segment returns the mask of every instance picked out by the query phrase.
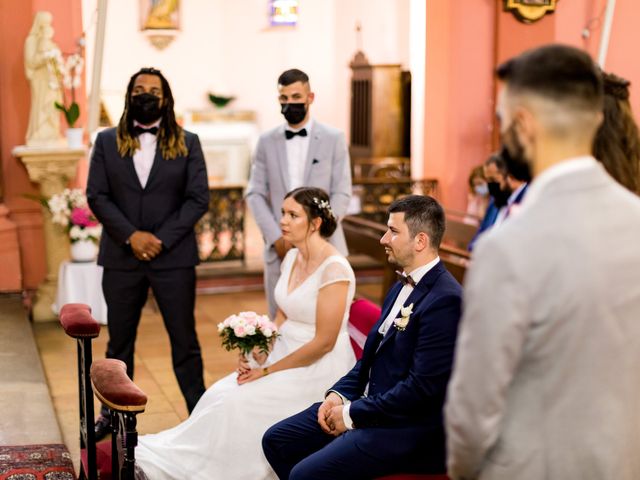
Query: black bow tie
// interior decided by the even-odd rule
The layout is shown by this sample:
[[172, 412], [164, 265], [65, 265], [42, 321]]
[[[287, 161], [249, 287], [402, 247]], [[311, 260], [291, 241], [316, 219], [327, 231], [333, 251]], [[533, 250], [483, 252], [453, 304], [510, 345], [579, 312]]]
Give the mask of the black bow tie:
[[285, 136], [287, 140], [291, 139], [295, 136], [298, 135], [302, 137], [306, 137], [307, 135], [307, 130], [304, 128], [300, 129], [302, 130], [297, 131], [285, 130]]
[[154, 127], [146, 128], [139, 126], [135, 126], [134, 128], [134, 132], [136, 136], [137, 136], [144, 133], [149, 133], [153, 135], [156, 135], [158, 131], [158, 127]]
[[396, 271], [397, 277], [398, 275], [398, 280], [404, 285], [409, 285], [414, 288], [416, 284], [414, 280], [410, 275], [406, 275], [402, 272], [398, 271]]

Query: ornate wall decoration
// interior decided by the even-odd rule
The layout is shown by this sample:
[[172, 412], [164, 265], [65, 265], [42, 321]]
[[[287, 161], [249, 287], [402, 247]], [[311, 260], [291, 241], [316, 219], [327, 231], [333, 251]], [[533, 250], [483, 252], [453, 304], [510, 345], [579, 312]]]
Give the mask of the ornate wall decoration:
[[244, 260], [245, 256], [244, 228], [245, 206], [242, 186], [230, 186], [228, 187], [210, 187], [210, 197], [209, 210], [200, 220], [195, 227], [200, 259], [203, 262], [213, 262], [229, 260]]
[[525, 23], [532, 23], [542, 18], [545, 14], [555, 12], [557, 0], [504, 0], [504, 11], [511, 11], [517, 19]]

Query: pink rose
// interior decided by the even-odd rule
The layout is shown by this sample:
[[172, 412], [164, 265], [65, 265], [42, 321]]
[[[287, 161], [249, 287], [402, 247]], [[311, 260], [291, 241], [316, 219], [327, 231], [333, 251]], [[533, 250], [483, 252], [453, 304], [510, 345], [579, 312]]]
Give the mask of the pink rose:
[[90, 227], [98, 225], [99, 223], [93, 216], [91, 211], [86, 207], [76, 207], [71, 211], [70, 218], [72, 224], [77, 225], [81, 227]]
[[246, 336], [247, 333], [244, 326], [240, 325], [234, 328], [234, 333], [237, 337], [241, 338]]

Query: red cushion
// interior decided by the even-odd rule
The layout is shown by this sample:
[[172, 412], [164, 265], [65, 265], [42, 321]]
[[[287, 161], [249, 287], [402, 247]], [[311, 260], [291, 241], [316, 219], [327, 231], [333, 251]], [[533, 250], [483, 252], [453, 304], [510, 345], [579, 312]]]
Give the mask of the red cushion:
[[127, 375], [125, 362], [115, 359], [100, 359], [93, 362], [90, 374], [95, 393], [98, 397], [112, 409], [120, 411], [143, 411], [147, 401], [147, 396]]
[[[112, 476], [112, 466], [111, 461], [112, 457], [111, 448], [111, 441], [107, 440], [96, 444], [96, 462], [100, 480], [111, 480]], [[87, 465], [87, 454], [86, 449], [81, 449], [81, 461], [85, 472], [88, 472]]]
[[100, 325], [92, 316], [89, 309], [85, 309], [78, 307], [64, 308], [70, 305], [80, 305], [78, 304], [66, 304], [60, 312], [60, 322], [68, 336], [75, 338], [82, 337], [88, 337], [93, 338], [98, 336], [100, 332]]
[[89, 305], [81, 303], [68, 303], [64, 305], [63, 305], [60, 310], [59, 315], [62, 316], [65, 312], [75, 310], [86, 310], [90, 312], [91, 312], [91, 308]]
[[361, 298], [354, 301], [351, 306], [350, 310], [348, 327], [352, 346], [357, 359], [360, 359], [362, 355], [362, 350], [368, 334], [371, 329], [379, 319], [381, 312], [381, 308], [374, 303], [366, 299]]

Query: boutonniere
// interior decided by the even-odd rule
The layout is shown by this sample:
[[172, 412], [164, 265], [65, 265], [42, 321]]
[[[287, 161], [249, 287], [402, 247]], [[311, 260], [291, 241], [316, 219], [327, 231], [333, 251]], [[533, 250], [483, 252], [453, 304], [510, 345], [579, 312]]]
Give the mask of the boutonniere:
[[395, 327], [400, 331], [404, 331], [408, 325], [413, 308], [413, 302], [409, 305], [401, 308], [400, 313], [400, 318], [396, 318], [394, 322]]

